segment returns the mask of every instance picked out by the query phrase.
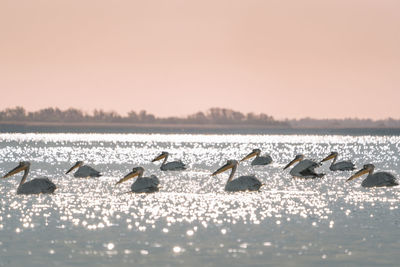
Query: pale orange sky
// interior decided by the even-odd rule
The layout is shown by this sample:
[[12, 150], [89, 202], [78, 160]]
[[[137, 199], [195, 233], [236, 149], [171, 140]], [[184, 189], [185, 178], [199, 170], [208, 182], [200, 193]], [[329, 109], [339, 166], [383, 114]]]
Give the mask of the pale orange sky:
[[400, 119], [400, 0], [316, 0], [294, 1], [210, 0], [195, 1], [181, 0], [147, 1], [119, 0], [0, 0], [0, 109], [19, 105], [31, 110], [52, 106], [63, 108], [74, 107], [89, 111], [98, 108], [123, 114], [131, 110], [138, 111], [142, 109], [161, 117], [173, 115], [182, 116], [213, 107], [224, 107], [246, 112], [266, 113], [278, 118], [298, 118], [308, 116], [318, 118], [369, 117], [374, 119], [392, 117]]

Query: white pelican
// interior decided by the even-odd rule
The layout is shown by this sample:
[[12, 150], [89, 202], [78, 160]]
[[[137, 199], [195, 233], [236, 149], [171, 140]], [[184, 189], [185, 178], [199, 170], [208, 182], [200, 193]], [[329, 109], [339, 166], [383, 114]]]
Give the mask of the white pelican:
[[10, 171], [5, 175], [1, 178], [7, 178], [19, 172], [24, 171], [24, 174], [21, 180], [17, 190], [17, 194], [33, 194], [48, 193], [52, 193], [56, 190], [56, 185], [47, 178], [35, 178], [28, 182], [25, 182], [29, 172], [30, 168], [30, 162], [20, 162], [19, 165]]
[[375, 166], [372, 164], [365, 164], [362, 169], [357, 172], [350, 177], [347, 181], [347, 182], [352, 180], [364, 174], [368, 173], [368, 175], [366, 179], [364, 179], [361, 185], [364, 187], [381, 187], [385, 186], [389, 187], [398, 185], [398, 183], [393, 175], [387, 172], [381, 172], [373, 173], [374, 171]]
[[166, 163], [167, 159], [168, 159], [169, 153], [167, 152], [162, 152], [161, 154], [151, 161], [154, 162], [160, 160], [164, 158], [164, 160], [161, 165], [160, 169], [163, 171], [170, 171], [185, 170], [186, 168], [185, 164], [180, 160]]
[[241, 176], [233, 180], [232, 180], [237, 168], [238, 164], [239, 163], [235, 160], [228, 160], [226, 164], [214, 172], [211, 176], [214, 176], [231, 168], [232, 170], [230, 175], [225, 186], [225, 191], [235, 192], [236, 191], [247, 191], [245, 190], [253, 191], [257, 191], [262, 185], [262, 183], [254, 176]]
[[260, 156], [261, 150], [259, 149], [253, 149], [253, 151], [241, 160], [241, 162], [255, 156], [257, 157], [252, 161], [251, 165], [267, 165], [271, 163], [272, 161], [272, 160], [271, 156], [267, 154], [264, 156]]
[[297, 162], [300, 162], [294, 166], [289, 172], [292, 176], [301, 178], [310, 179], [319, 178], [324, 176], [326, 174], [320, 173], [321, 174], [316, 173], [314, 169], [320, 166], [321, 165], [313, 161], [306, 159], [304, 159], [304, 155], [300, 154], [296, 156], [294, 160], [293, 160], [284, 167], [284, 170], [288, 168], [290, 166]]
[[348, 171], [353, 170], [355, 169], [355, 165], [350, 161], [346, 161], [336, 162], [338, 155], [338, 153], [336, 152], [331, 152], [329, 155], [322, 160], [321, 159], [321, 163], [327, 161], [331, 159], [333, 159], [333, 160], [329, 168], [332, 171]]
[[138, 177], [131, 187], [132, 192], [139, 193], [150, 193], [158, 191], [159, 179], [154, 175], [149, 176], [151, 177], [142, 177], [144, 172], [144, 168], [142, 167], [136, 167], [132, 169], [133, 170], [115, 184], [117, 185], [130, 179], [131, 178], [138, 176]]
[[101, 173], [91, 167], [87, 165], [83, 165], [83, 161], [78, 161], [65, 173], [67, 174], [69, 173], [76, 168], [78, 168], [78, 170], [74, 173], [74, 177], [79, 178], [96, 177], [100, 177], [101, 175]]

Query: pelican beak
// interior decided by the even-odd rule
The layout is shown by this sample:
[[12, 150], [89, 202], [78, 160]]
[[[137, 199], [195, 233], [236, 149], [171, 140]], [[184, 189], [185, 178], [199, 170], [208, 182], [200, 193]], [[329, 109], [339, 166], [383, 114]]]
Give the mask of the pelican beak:
[[324, 162], [334, 158], [335, 156], [336, 155], [332, 153], [326, 157], [322, 160], [320, 161], [323, 162]]
[[300, 158], [295, 158], [295, 159], [288, 163], [283, 169], [284, 171], [286, 169], [295, 163], [301, 160]]
[[10, 171], [5, 175], [1, 178], [7, 178], [17, 173], [25, 170], [26, 168], [27, 167], [21, 164], [19, 164], [19, 165]]
[[363, 168], [357, 172], [351, 176], [351, 177], [346, 180], [346, 182], [348, 182], [357, 178], [367, 173], [369, 173], [369, 170], [365, 168]]
[[241, 162], [245, 160], [249, 159], [257, 155], [257, 152], [252, 152], [246, 156], [242, 159], [239, 161]]
[[153, 159], [151, 162], [154, 162], [162, 159], [166, 157], [166, 155], [164, 154], [160, 154], [160, 155]]
[[76, 168], [80, 166], [79, 162], [78, 162], [70, 168], [66, 173], [67, 175], [69, 173]]
[[233, 168], [233, 165], [229, 163], [227, 163], [221, 167], [213, 173], [212, 172], [211, 176], [214, 176], [231, 168]]
[[116, 183], [116, 185], [126, 181], [130, 179], [139, 175], [139, 172], [135, 171], [133, 171], [129, 173]]

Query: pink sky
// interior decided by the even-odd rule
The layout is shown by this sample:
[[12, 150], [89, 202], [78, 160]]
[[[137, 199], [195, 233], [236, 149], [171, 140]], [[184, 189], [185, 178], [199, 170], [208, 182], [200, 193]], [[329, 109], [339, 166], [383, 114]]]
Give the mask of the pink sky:
[[400, 0], [312, 0], [294, 1], [211, 0], [193, 1], [181, 0], [147, 1], [119, 0], [112, 1], [98, 0], [0, 0], [0, 109], [19, 105], [31, 110], [52, 106], [63, 108], [73, 107], [89, 111], [98, 108], [123, 114], [131, 110], [145, 110], [158, 116], [185, 115], [215, 107], [230, 108], [244, 112], [266, 113], [278, 118], [298, 118], [308, 116], [318, 118], [369, 117], [374, 119], [392, 117], [400, 119]]

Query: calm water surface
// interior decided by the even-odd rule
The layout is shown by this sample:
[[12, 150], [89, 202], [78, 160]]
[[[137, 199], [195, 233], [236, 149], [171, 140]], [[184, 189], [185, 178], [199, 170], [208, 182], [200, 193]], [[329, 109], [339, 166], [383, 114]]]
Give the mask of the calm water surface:
[[[304, 153], [308, 158], [320, 160], [331, 151], [338, 151], [340, 159], [352, 159], [358, 168], [367, 163], [374, 163], [377, 170], [389, 171], [399, 177], [400, 171], [399, 161], [400, 135], [253, 135], [135, 134], [4, 134], [0, 135], [0, 174], [3, 175], [23, 160], [32, 161], [30, 178], [47, 176], [59, 187], [53, 195], [16, 196], [16, 190], [21, 174], [0, 181], [0, 266], [68, 266], [131, 266], [140, 264], [155, 265], [234, 266], [247, 265], [322, 266], [353, 266], [398, 266], [400, 259], [400, 187], [369, 189], [361, 188], [362, 177], [346, 184], [350, 172], [329, 172], [329, 162], [318, 169], [327, 174], [324, 178], [311, 181], [291, 178], [282, 168], [298, 153]], [[254, 174], [265, 183], [260, 192], [228, 193], [223, 191], [229, 172], [210, 178], [210, 174], [229, 159], [240, 159], [254, 148], [260, 148], [273, 156], [274, 164], [267, 166], [251, 167], [248, 161], [238, 167], [238, 175]], [[136, 166], [144, 166], [147, 175], [154, 174], [158, 176], [162, 185], [160, 192], [146, 195], [129, 193], [131, 181], [115, 186], [116, 182]], [[182, 172], [160, 172], [158, 163], [149, 162], [162, 151], [168, 151], [172, 160], [181, 159], [190, 167]], [[64, 173], [76, 160], [82, 160], [103, 173], [102, 177], [94, 179], [80, 179]]]

